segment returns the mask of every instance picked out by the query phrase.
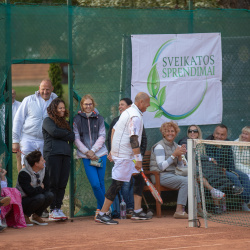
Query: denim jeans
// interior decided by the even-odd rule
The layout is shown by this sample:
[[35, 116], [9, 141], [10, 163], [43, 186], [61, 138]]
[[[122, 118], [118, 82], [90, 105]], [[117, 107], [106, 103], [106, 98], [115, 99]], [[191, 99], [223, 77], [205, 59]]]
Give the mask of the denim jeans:
[[106, 163], [107, 155], [103, 155], [105, 156], [99, 157], [102, 159], [103, 165], [102, 167], [98, 167], [92, 166], [90, 164], [90, 159], [86, 159], [84, 158], [82, 159], [87, 177], [90, 183], [95, 196], [97, 201], [97, 209], [101, 209], [103, 205], [105, 199], [104, 194], [105, 196], [105, 185], [104, 180], [106, 168]]
[[247, 203], [250, 201], [250, 181], [248, 175], [244, 173], [239, 170], [236, 169], [232, 171], [236, 172], [239, 176], [239, 177], [233, 173], [228, 171], [226, 171], [226, 174], [227, 178], [231, 180], [235, 186], [241, 187], [245, 188], [244, 189], [241, 195], [240, 195], [244, 202]]

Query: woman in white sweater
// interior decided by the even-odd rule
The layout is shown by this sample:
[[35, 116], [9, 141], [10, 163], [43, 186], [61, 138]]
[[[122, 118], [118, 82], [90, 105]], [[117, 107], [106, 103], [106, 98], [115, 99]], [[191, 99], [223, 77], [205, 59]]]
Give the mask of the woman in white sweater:
[[[235, 167], [243, 172], [249, 176], [250, 179], [250, 146], [233, 146], [234, 159], [235, 163]], [[245, 126], [242, 130], [242, 132], [239, 137], [236, 141], [246, 142], [250, 142], [250, 126]]]

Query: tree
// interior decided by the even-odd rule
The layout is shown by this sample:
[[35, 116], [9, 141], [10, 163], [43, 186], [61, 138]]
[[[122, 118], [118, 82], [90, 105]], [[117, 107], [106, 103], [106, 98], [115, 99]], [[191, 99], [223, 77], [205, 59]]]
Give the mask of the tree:
[[54, 86], [54, 90], [53, 92], [57, 94], [59, 98], [62, 98], [63, 92], [62, 83], [61, 85], [62, 79], [62, 70], [59, 63], [51, 63], [50, 66], [48, 73], [49, 73], [50, 80], [52, 81], [52, 85]]

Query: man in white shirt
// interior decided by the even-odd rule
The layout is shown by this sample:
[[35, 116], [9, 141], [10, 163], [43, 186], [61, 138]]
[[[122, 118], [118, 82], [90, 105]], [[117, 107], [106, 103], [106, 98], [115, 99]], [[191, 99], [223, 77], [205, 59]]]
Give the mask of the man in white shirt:
[[[111, 205], [112, 204], [124, 181], [128, 182], [133, 174], [135, 180], [134, 187], [134, 212], [131, 218], [133, 220], [147, 220], [152, 218], [144, 213], [141, 207], [142, 193], [145, 184], [143, 178], [139, 172], [142, 167], [142, 157], [140, 152], [140, 148], [143, 126], [142, 113], [146, 111], [147, 107], [150, 106], [150, 98], [145, 92], [141, 92], [136, 95], [134, 104], [123, 112], [115, 126], [115, 131], [113, 136], [111, 153], [114, 161], [114, 166], [112, 170], [112, 183], [105, 195], [104, 205], [94, 221], [106, 224], [118, 224], [118, 222], [111, 219], [108, 212]], [[135, 164], [132, 160], [136, 160]]]
[[53, 99], [57, 98], [57, 94], [52, 93], [53, 89], [54, 89], [50, 80], [47, 79], [42, 81], [39, 87], [39, 91], [36, 91], [35, 94], [26, 97], [23, 100], [15, 115], [13, 123], [12, 140], [13, 141], [12, 148], [13, 152], [22, 151], [22, 165], [24, 165], [24, 156], [35, 150], [40, 150], [43, 154], [44, 141], [42, 131], [42, 126], [44, 118], [48, 116], [47, 111], [47, 107], [49, 106]]
[[[13, 127], [13, 123], [15, 115], [18, 109], [21, 104], [21, 102], [20, 102], [16, 100], [15, 101], [16, 96], [16, 92], [13, 88], [12, 90], [12, 129]], [[17, 167], [18, 173], [19, 173], [22, 167], [21, 162], [21, 154], [20, 152], [16, 152]]]

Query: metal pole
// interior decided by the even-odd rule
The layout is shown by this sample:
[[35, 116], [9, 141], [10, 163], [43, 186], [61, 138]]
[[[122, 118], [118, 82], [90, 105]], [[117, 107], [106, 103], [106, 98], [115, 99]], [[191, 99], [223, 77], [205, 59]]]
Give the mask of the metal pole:
[[[69, 105], [70, 119], [70, 123], [71, 129], [73, 126], [73, 77], [72, 56], [72, 7], [72, 2], [71, 0], [67, 0], [68, 10], [68, 57], [69, 61], [68, 68], [68, 81]], [[70, 217], [74, 217], [74, 207], [75, 209], [74, 202], [74, 166], [73, 147], [73, 143], [71, 143], [71, 161], [70, 176], [69, 197]]]
[[189, 0], [189, 4], [190, 18], [188, 23], [188, 27], [189, 33], [193, 33], [193, 0]]
[[118, 103], [120, 101], [122, 97], [123, 87], [123, 79], [124, 63], [124, 52], [125, 42], [125, 38], [123, 35], [122, 42], [122, 48], [121, 63], [121, 67], [120, 82], [120, 90]]
[[196, 194], [195, 181], [195, 157], [193, 147], [193, 141], [192, 139], [188, 139], [187, 142], [188, 162], [188, 207], [189, 223], [189, 227], [197, 227], [197, 202], [196, 195], [193, 194]]
[[[9, 186], [13, 186], [12, 179], [12, 89], [11, 68], [11, 17], [11, 9], [10, 0], [5, 0], [6, 8], [6, 62], [7, 66], [6, 68], [8, 69], [6, 83], [5, 89], [7, 96], [5, 100], [5, 116], [6, 120], [5, 127], [5, 140], [9, 155], [9, 159], [6, 167], [8, 180], [9, 179], [10, 180], [8, 184]], [[9, 111], [7, 116], [6, 118], [7, 110]]]

